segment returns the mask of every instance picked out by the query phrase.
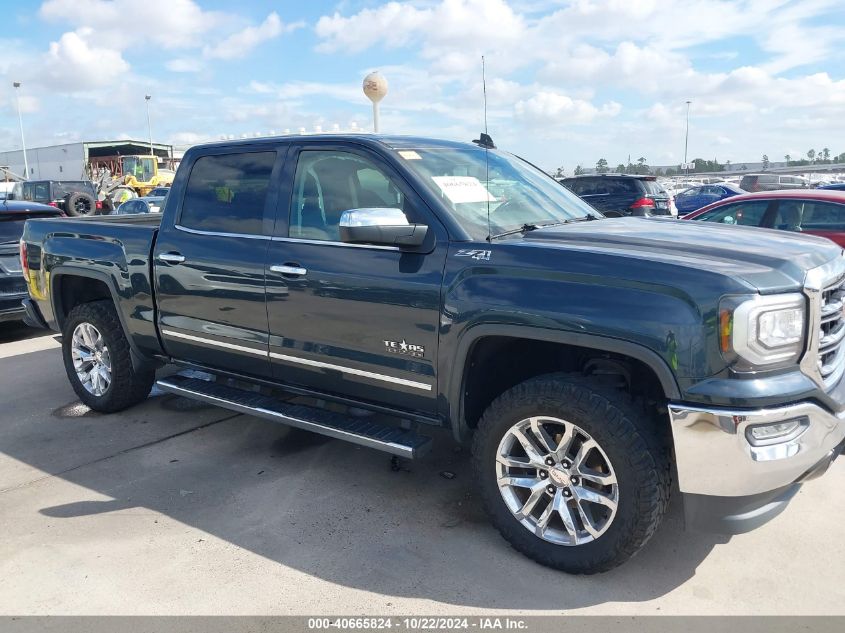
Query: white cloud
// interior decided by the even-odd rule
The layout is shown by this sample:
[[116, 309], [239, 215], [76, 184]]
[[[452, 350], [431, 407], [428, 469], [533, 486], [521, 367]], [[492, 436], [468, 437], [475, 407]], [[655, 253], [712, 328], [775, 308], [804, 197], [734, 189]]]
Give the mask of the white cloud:
[[[479, 69], [481, 53], [499, 59], [500, 67], [511, 66], [514, 61], [510, 56], [514, 47], [531, 45], [523, 39], [527, 30], [526, 21], [503, 0], [443, 0], [420, 8], [410, 3], [391, 2], [374, 9], [366, 8], [348, 18], [337, 13], [319, 18], [314, 31], [322, 41], [316, 49], [322, 53], [359, 52], [371, 47], [383, 47], [388, 49], [421, 44], [421, 57], [429, 61], [436, 72], [453, 75], [460, 75]], [[499, 50], [504, 50], [505, 55], [498, 55]]]
[[203, 49], [204, 57], [212, 59], [222, 59], [226, 60], [246, 57], [257, 46], [286, 32], [290, 32], [303, 26], [303, 21], [290, 24], [284, 24], [276, 12], [271, 12], [259, 26], [249, 26], [227, 37], [213, 46], [207, 46]]
[[526, 122], [531, 125], [564, 127], [568, 125], [589, 123], [598, 117], [612, 117], [618, 115], [621, 110], [620, 104], [613, 102], [606, 103], [600, 108], [585, 100], [573, 99], [569, 96], [552, 92], [540, 92], [529, 98], [517, 101], [514, 107], [514, 112], [517, 118]]
[[171, 72], [186, 73], [199, 72], [203, 67], [202, 61], [198, 58], [194, 57], [183, 57], [170, 60], [165, 63], [165, 67]]
[[118, 50], [123, 50], [140, 42], [151, 41], [166, 49], [191, 48], [202, 42], [203, 35], [214, 28], [223, 25], [229, 20], [224, 13], [203, 10], [194, 0], [47, 0], [41, 7], [39, 12], [42, 18], [78, 28], [90, 28], [95, 30], [100, 44]]
[[59, 40], [51, 43], [48, 52], [41, 57], [37, 72], [32, 73], [37, 82], [55, 89], [71, 93], [91, 90], [108, 86], [129, 69], [129, 65], [119, 51], [90, 44], [93, 33], [90, 28], [82, 28], [77, 31], [64, 33]]

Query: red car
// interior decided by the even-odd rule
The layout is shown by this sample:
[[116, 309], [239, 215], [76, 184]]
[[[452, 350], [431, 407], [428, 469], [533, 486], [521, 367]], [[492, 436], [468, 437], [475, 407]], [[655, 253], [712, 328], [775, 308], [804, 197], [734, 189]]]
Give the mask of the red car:
[[817, 190], [785, 190], [750, 193], [735, 196], [716, 202], [684, 216], [682, 220], [696, 220], [761, 227], [798, 232], [825, 237], [845, 248], [845, 191]]

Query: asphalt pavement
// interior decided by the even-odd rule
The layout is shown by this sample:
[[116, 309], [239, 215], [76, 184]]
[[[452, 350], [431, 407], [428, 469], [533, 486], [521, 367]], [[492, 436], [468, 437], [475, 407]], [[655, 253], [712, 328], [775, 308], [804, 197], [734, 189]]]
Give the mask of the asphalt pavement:
[[845, 614], [845, 459], [839, 460], [823, 478], [806, 484], [783, 515], [756, 531], [730, 539], [684, 531], [680, 503], [673, 503], [663, 526], [643, 551], [621, 568], [599, 576], [573, 577], [544, 568], [514, 552], [486, 521], [470, 477], [467, 453], [455, 449], [448, 434], [437, 434], [432, 455], [394, 471], [388, 455], [167, 395], [152, 395], [145, 403], [115, 415], [96, 414], [80, 404], [68, 383], [54, 335], [20, 326], [0, 323], [0, 614], [467, 614], [514, 611], [523, 614]]

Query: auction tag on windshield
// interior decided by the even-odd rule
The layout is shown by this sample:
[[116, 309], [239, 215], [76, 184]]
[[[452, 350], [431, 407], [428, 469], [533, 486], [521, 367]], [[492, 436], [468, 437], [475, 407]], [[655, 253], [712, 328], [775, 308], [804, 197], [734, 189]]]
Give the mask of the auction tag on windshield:
[[399, 156], [406, 160], [421, 160], [421, 156], [415, 151], [411, 150], [400, 150], [398, 152]]
[[444, 194], [455, 204], [481, 202], [493, 202], [497, 199], [490, 194], [481, 182], [476, 177], [454, 176], [435, 176], [431, 178], [439, 187]]

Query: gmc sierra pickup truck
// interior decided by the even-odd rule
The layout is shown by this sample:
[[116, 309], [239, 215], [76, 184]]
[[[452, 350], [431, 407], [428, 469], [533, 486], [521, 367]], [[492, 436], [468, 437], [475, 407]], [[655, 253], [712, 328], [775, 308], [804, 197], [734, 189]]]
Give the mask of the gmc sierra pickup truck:
[[116, 412], [147, 398], [162, 364], [200, 368], [211, 381], [175, 374], [156, 381], [162, 390], [410, 458], [420, 457], [432, 444], [425, 427], [449, 427], [456, 441], [470, 446], [477, 488], [495, 526], [513, 547], [541, 563], [576, 574], [609, 570], [637, 552], [654, 533], [667, 507], [673, 478], [677, 478], [688, 525], [728, 533], [748, 531], [780, 513], [802, 483], [823, 473], [842, 450], [845, 433], [845, 259], [841, 248], [823, 239], [761, 229], [650, 218], [606, 218], [541, 171], [494, 146], [485, 135], [475, 145], [408, 137], [316, 136], [260, 139], [194, 147], [186, 153], [161, 215], [30, 220], [21, 242], [22, 265], [31, 298], [25, 302], [28, 322], [60, 331], [66, 373], [81, 401], [100, 412]]

